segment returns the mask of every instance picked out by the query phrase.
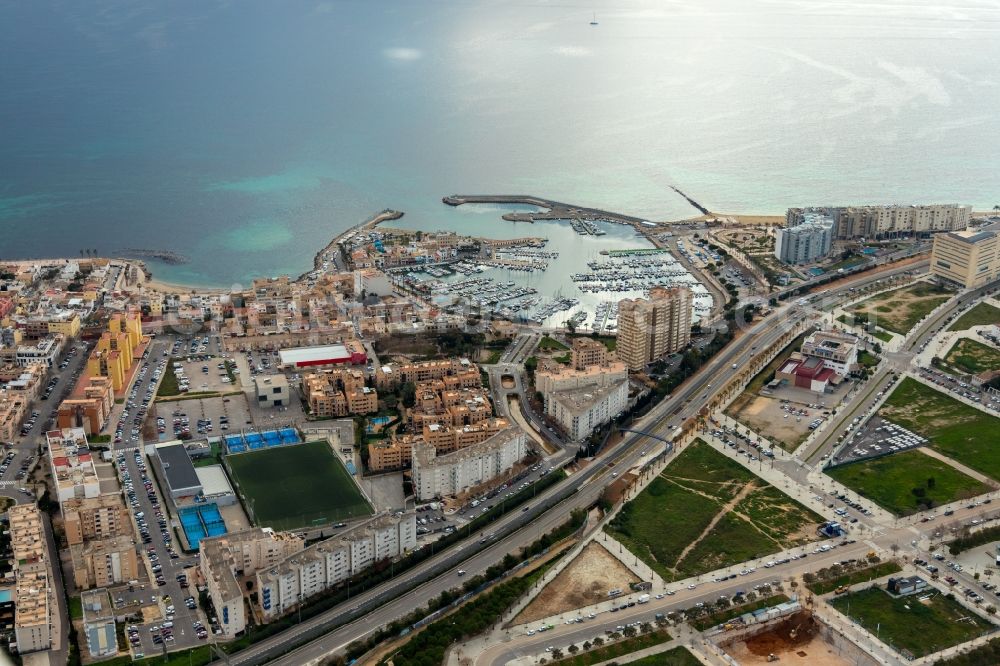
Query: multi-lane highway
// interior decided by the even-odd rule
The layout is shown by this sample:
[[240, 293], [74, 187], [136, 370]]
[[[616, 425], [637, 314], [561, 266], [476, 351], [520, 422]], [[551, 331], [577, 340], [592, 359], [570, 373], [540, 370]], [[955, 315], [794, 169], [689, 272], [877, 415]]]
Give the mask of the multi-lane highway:
[[[566, 520], [571, 510], [591, 505], [613, 479], [607, 463], [613, 463], [618, 469], [630, 467], [640, 459], [640, 448], [647, 446], [646, 436], [632, 435], [602, 454], [600, 461], [543, 493], [528, 512], [505, 516], [490, 528], [495, 537], [484, 546], [473, 538], [446, 552], [431, 558], [389, 582], [365, 592], [348, 602], [229, 657], [234, 664], [257, 664], [273, 659], [274, 663], [291, 665], [306, 663], [338, 651], [353, 641], [365, 638], [373, 631], [406, 614], [444, 591], [460, 584], [457, 572], [459, 566], [471, 575], [481, 572], [508, 553], [515, 552]], [[784, 333], [815, 314], [790, 304], [779, 308], [770, 316], [755, 324], [713, 358], [702, 370], [635, 424], [634, 429], [665, 436], [685, 420], [697, 414], [714, 387], [716, 391], [731, 374], [733, 364], [742, 367], [771, 347]], [[840, 286], [829, 289], [828, 295], [847, 293], [849, 289], [913, 268], [913, 264], [845, 280]], [[316, 639], [282, 657], [290, 646], [317, 635]], [[561, 497], [567, 497], [550, 508], [550, 501]]]

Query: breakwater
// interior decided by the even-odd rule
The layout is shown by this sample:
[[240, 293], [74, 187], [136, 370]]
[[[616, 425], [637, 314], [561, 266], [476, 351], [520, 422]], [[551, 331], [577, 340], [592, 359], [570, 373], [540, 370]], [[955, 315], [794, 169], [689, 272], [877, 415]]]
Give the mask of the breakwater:
[[364, 221], [345, 230], [337, 235], [325, 246], [314, 255], [313, 270], [298, 276], [295, 281], [301, 281], [312, 273], [322, 270], [324, 262], [333, 261], [339, 271], [346, 270], [340, 251], [339, 244], [356, 233], [373, 227], [383, 222], [398, 220], [404, 216], [404, 212], [390, 209], [384, 209]]
[[515, 222], [533, 222], [537, 220], [572, 220], [605, 221], [633, 226], [638, 230], [652, 225], [649, 221], [639, 217], [547, 199], [531, 195], [450, 195], [442, 198], [442, 202], [451, 206], [457, 206], [475, 203], [529, 205], [547, 209], [542, 211], [530, 212], [515, 212], [504, 214], [502, 219]]
[[705, 215], [712, 215], [713, 213], [708, 209], [695, 200], [679, 189], [675, 186], [670, 186], [675, 192], [681, 196], [686, 200], [695, 208]]
[[189, 259], [183, 255], [172, 251], [140, 248], [128, 248], [119, 250], [112, 255], [116, 258], [133, 259], [154, 259], [170, 265], [179, 265], [188, 263]]

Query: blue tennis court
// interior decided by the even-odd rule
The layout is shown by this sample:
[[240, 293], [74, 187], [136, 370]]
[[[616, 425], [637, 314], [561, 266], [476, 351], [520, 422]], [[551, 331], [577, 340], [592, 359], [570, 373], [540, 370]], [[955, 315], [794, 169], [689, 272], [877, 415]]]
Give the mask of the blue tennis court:
[[231, 434], [223, 436], [228, 453], [234, 454], [263, 449], [282, 445], [297, 444], [303, 441], [296, 429], [291, 427], [260, 432], [245, 432], [241, 434]]
[[223, 535], [227, 532], [225, 524], [217, 505], [213, 503], [209, 503], [180, 509], [178, 513], [187, 539], [192, 549], [198, 549], [201, 539]]

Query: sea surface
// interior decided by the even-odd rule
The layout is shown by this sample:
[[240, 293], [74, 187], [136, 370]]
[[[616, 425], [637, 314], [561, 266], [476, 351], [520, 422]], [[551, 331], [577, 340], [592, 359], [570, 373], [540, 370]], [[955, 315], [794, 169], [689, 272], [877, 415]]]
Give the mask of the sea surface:
[[[386, 207], [406, 211], [398, 226], [459, 229], [475, 235], [511, 235], [498, 216], [446, 208], [439, 199], [451, 193], [528, 193], [667, 221], [698, 213], [669, 187], [675, 185], [714, 211], [781, 214], [788, 205], [959, 202], [987, 210], [1000, 202], [1000, 7], [996, 0], [829, 2], [810, 0], [599, 0], [586, 3], [491, 0], [244, 1], [198, 0], [0, 0], [0, 258], [78, 256], [83, 249], [108, 254], [127, 247], [172, 250], [191, 259], [186, 265], [151, 265], [161, 280], [226, 287], [260, 275], [299, 274], [331, 236]], [[573, 234], [567, 225], [546, 232]]]

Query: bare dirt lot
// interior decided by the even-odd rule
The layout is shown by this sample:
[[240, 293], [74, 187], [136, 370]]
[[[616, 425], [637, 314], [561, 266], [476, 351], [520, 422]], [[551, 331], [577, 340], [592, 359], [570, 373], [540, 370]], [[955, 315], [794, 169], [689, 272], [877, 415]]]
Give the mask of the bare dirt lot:
[[[769, 395], [744, 395], [725, 412], [744, 425], [788, 451], [793, 451], [810, 435], [809, 424], [815, 419], [824, 417], [823, 412], [839, 404], [848, 391], [851, 383], [845, 382], [829, 394], [818, 394], [807, 390], [794, 387], [780, 387]], [[821, 405], [821, 408], [808, 407], [809, 404]], [[787, 400], [788, 404], [782, 404], [781, 399]]]
[[[775, 654], [780, 664], [808, 664], [808, 666], [848, 666], [853, 663], [839, 655], [837, 648], [825, 641], [820, 635], [821, 627], [808, 615], [798, 614], [768, 631], [752, 636], [724, 647], [725, 651], [730, 655], [742, 666], [752, 666], [768, 664], [768, 654]], [[794, 639], [791, 634], [794, 629]]]
[[641, 580], [597, 542], [590, 542], [576, 559], [548, 584], [528, 606], [514, 619], [515, 624], [526, 623], [580, 608], [607, 599], [608, 591], [614, 589], [628, 590], [631, 584]]

